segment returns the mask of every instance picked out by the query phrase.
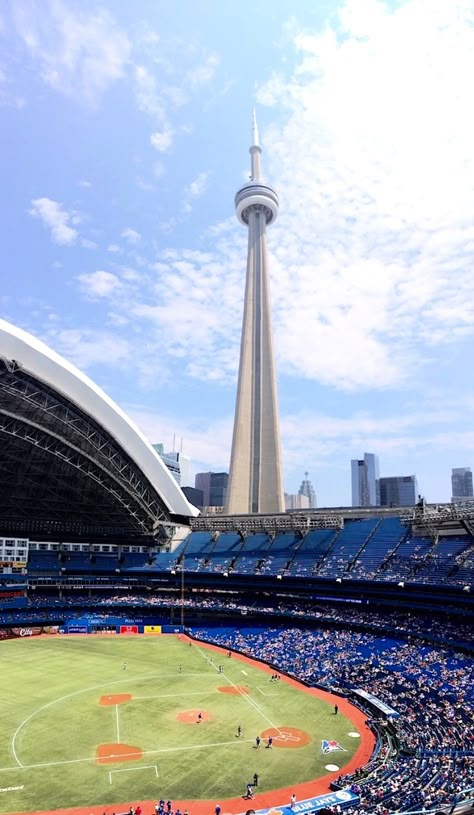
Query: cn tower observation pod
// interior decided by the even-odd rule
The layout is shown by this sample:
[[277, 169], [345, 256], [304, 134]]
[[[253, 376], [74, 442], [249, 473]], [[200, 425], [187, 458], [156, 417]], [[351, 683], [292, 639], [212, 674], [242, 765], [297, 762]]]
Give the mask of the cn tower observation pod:
[[57, 535], [95, 536], [140, 538], [154, 536], [163, 528], [175, 524], [184, 524], [198, 512], [187, 500], [175, 480], [142, 432], [106, 393], [81, 371], [38, 339], [4, 320], [0, 320], [0, 529], [7, 533]]

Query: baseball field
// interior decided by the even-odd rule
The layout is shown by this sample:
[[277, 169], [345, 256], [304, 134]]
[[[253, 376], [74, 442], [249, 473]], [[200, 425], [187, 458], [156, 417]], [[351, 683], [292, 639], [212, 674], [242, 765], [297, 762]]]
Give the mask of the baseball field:
[[146, 815], [152, 802], [162, 798], [180, 802], [242, 800], [229, 811], [246, 811], [248, 803], [241, 798], [257, 773], [259, 797], [279, 789], [308, 783], [325, 776], [322, 789], [327, 789], [328, 776], [359, 759], [366, 738], [361, 714], [354, 716], [351, 708], [341, 699], [337, 716], [334, 711], [335, 697], [311, 694], [287, 679], [271, 680], [272, 672], [261, 665], [177, 636], [44, 636], [0, 643], [2, 674], [0, 705], [0, 812], [11, 814], [82, 807], [86, 813], [120, 812], [140, 802]]

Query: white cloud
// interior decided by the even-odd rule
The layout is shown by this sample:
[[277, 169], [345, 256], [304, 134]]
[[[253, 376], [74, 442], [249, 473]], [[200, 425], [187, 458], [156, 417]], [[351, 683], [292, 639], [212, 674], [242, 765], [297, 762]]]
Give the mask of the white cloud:
[[134, 72], [136, 91], [136, 100], [138, 109], [150, 116], [158, 122], [164, 122], [167, 118], [165, 101], [160, 88], [154, 74], [148, 68], [143, 65], [137, 65]]
[[52, 347], [76, 365], [80, 370], [85, 370], [97, 364], [102, 365], [106, 359], [108, 365], [124, 367], [129, 364], [132, 357], [130, 346], [125, 339], [109, 332], [91, 329], [67, 329], [61, 330], [51, 329], [48, 334], [47, 341]]
[[48, 198], [44, 197], [32, 200], [32, 204], [29, 214], [41, 220], [45, 226], [50, 227], [52, 240], [59, 245], [71, 245], [76, 241], [78, 234], [77, 230], [68, 224], [74, 219], [74, 214], [65, 210], [60, 203]]
[[109, 252], [115, 254], [121, 254], [123, 250], [122, 250], [120, 246], [114, 243], [108, 245], [107, 250]]
[[200, 172], [196, 177], [184, 190], [184, 198], [182, 208], [185, 213], [191, 212], [192, 208], [192, 200], [202, 196], [206, 192], [209, 176], [209, 172]]
[[84, 273], [79, 275], [77, 279], [79, 280], [82, 290], [88, 295], [94, 298], [100, 298], [109, 296], [118, 289], [121, 285], [119, 278], [112, 273], [101, 270], [91, 273]]
[[188, 85], [192, 88], [196, 88], [200, 86], [208, 84], [215, 75], [218, 66], [220, 62], [219, 56], [216, 54], [209, 54], [202, 63], [193, 67], [186, 75], [185, 79]]
[[186, 194], [192, 197], [198, 197], [202, 196], [205, 192], [207, 188], [207, 184], [209, 176], [209, 172], [200, 172], [197, 176], [189, 185], [185, 190]]
[[474, 165], [471, 146], [474, 138], [474, 119], [469, 101], [474, 64], [474, 33], [465, 3], [435, 4], [414, 0], [392, 9], [380, 1], [349, 2], [341, 9], [339, 27], [328, 27], [320, 34], [297, 33], [294, 40], [298, 60], [292, 76], [275, 75], [259, 89], [260, 101], [286, 113], [286, 124], [264, 134], [264, 159], [281, 194], [281, 217], [269, 235], [270, 246], [275, 248], [271, 262], [278, 353], [286, 371], [344, 388], [383, 387], [399, 384], [415, 373], [432, 346], [450, 342], [474, 328], [474, 290], [471, 262], [474, 228], [470, 215], [474, 207]]
[[92, 187], [92, 183], [89, 180], [85, 179], [80, 179], [77, 183], [78, 186], [82, 188], [87, 189]]
[[[128, 243], [132, 244], [136, 244], [141, 238], [141, 234], [137, 231], [130, 227], [126, 227], [122, 232], [121, 235]], [[109, 247], [109, 251], [111, 251], [110, 249]]]
[[131, 404], [126, 406], [127, 412], [137, 424], [143, 432], [152, 443], [162, 441], [171, 448], [173, 436], [183, 439], [184, 454], [190, 456], [194, 467], [206, 469], [222, 468], [227, 469], [232, 430], [232, 419], [228, 417], [224, 419], [211, 421], [203, 418], [197, 418], [191, 421], [178, 419], [172, 415], [158, 414], [140, 405]]
[[130, 44], [126, 35], [118, 26], [109, 12], [101, 8], [91, 11], [78, 7], [74, 8], [58, 0], [46, 0], [37, 6], [30, 2], [13, 4], [13, 14], [17, 32], [33, 58], [38, 63], [40, 75], [44, 82], [62, 94], [80, 99], [90, 105], [94, 105], [111, 84], [123, 76], [130, 50]]
[[167, 152], [172, 144], [174, 135], [174, 131], [170, 128], [160, 132], [157, 131], [152, 133], [150, 137], [150, 141], [152, 145], [157, 151], [162, 152]]
[[82, 238], [80, 243], [83, 248], [90, 249], [97, 249], [99, 245], [95, 242], [91, 240], [86, 238]]

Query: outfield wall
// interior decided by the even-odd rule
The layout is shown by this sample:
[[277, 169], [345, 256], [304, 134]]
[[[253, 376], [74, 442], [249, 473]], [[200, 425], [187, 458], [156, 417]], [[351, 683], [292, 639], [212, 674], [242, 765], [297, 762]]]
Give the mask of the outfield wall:
[[151, 618], [143, 619], [101, 615], [97, 616], [89, 616], [68, 618], [63, 625], [59, 627], [59, 634], [91, 634], [102, 633], [124, 635], [152, 634], [156, 635], [167, 634], [178, 634], [183, 632], [183, 626], [177, 625], [163, 624], [159, 618], [155, 619]]

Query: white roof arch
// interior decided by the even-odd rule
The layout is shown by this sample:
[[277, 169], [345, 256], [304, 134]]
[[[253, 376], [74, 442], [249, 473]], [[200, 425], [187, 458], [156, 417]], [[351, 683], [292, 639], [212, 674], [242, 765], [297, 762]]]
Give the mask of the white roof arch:
[[116, 403], [98, 386], [87, 376], [71, 363], [34, 336], [0, 318], [0, 357], [15, 361], [24, 370], [62, 394], [101, 425], [117, 440], [124, 450], [140, 469], [158, 493], [171, 514], [187, 516], [195, 516], [199, 514], [197, 509], [189, 503], [171, 474], [148, 440], [136, 425]]

